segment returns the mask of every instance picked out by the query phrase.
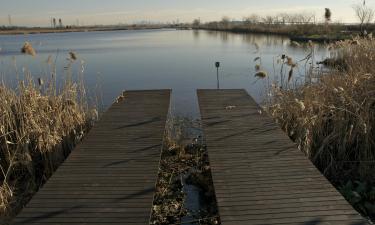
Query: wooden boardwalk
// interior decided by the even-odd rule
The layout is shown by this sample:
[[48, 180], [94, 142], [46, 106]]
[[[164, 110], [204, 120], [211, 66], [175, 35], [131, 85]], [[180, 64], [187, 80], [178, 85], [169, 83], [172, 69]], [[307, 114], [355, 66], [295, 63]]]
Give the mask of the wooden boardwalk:
[[298, 224], [303, 225], [356, 225], [367, 224], [313, 165], [297, 148], [286, 135], [267, 115], [259, 113], [260, 108], [244, 90], [198, 90], [198, 97], [211, 167], [215, 191], [218, 202], [220, 216], [223, 225], [283, 224], [288, 225]]
[[149, 224], [150, 216], [158, 170], [167, 113], [169, 108], [170, 96], [170, 90], [161, 90], [159, 91], [132, 91], [126, 92], [124, 101], [113, 105], [103, 116], [83, 141], [74, 151], [44, 186], [14, 220], [14, 224], [37, 224], [56, 225], [60, 224], [79, 225], [87, 224], [92, 225], [121, 224]]

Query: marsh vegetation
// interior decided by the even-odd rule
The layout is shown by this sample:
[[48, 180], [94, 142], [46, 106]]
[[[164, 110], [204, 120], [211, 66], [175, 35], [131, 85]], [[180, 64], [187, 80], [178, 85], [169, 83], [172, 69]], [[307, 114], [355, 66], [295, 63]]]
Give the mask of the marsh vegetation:
[[[44, 81], [42, 77], [35, 77], [26, 68], [21, 72], [15, 67], [14, 74], [17, 78], [14, 85], [8, 84], [3, 80], [0, 85], [0, 170], [0, 218], [1, 224], [6, 224], [21, 209], [52, 174], [63, 161], [92, 125], [93, 121], [97, 119], [97, 110], [88, 106], [86, 93], [82, 79], [74, 80], [69, 67], [78, 60], [76, 54], [72, 52], [68, 56], [66, 74], [62, 75], [64, 82], [59, 85], [56, 81], [58, 76], [55, 65], [49, 56], [46, 63], [50, 70], [49, 79]], [[21, 51], [33, 58], [37, 54], [30, 43], [25, 43]], [[76, 76], [82, 77], [83, 73]]]
[[317, 76], [312, 80], [306, 80], [305, 84], [288, 86], [275, 82], [270, 89], [270, 97], [266, 107], [269, 113], [279, 123], [282, 128], [298, 146], [300, 150], [304, 152], [320, 170], [342, 193], [353, 206], [364, 215], [373, 219], [375, 218], [375, 164], [375, 91], [375, 68], [373, 62], [375, 58], [375, 40], [371, 37], [353, 39], [351, 40], [338, 42], [329, 46], [331, 53], [331, 61], [336, 63], [332, 63], [330, 68]]

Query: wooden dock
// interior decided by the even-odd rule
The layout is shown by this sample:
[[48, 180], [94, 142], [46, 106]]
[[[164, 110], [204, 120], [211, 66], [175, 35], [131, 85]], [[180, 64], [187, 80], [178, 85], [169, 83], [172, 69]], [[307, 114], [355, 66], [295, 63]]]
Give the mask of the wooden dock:
[[253, 99], [243, 90], [198, 90], [198, 96], [208, 150], [216, 196], [218, 203], [220, 217], [223, 225], [255, 225], [259, 224], [312, 225], [358, 225], [367, 224], [362, 218], [346, 201], [341, 195], [297, 148], [286, 135], [267, 115], [259, 113], [260, 109]]
[[80, 225], [87, 224], [94, 225], [117, 224], [149, 224], [150, 216], [155, 188], [165, 126], [170, 100], [170, 90], [160, 90], [156, 91], [130, 91], [125, 93], [125, 100], [112, 106], [62, 165], [15, 219], [13, 224]]

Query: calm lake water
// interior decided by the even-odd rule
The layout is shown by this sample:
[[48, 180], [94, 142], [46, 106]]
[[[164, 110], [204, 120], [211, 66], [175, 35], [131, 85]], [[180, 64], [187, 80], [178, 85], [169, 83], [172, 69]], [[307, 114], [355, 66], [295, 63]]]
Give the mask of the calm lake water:
[[[180, 115], [196, 117], [199, 113], [195, 91], [199, 88], [216, 88], [217, 84], [215, 62], [220, 60], [220, 88], [244, 88], [260, 103], [266, 96], [265, 88], [268, 80], [259, 80], [255, 77], [254, 58], [261, 57], [263, 69], [269, 73], [270, 81], [274, 79], [273, 75], [278, 73], [280, 66], [276, 60], [283, 54], [292, 56], [296, 61], [305, 58], [310, 50], [305, 46], [296, 47], [291, 45], [290, 40], [284, 37], [249, 34], [234, 34], [230, 33], [186, 30], [145, 30], [143, 31], [123, 31], [22, 35], [0, 36], [0, 72], [7, 83], [15, 79], [14, 70], [14, 60], [19, 71], [25, 68], [31, 71], [33, 76], [38, 77], [48, 76], [48, 67], [46, 60], [51, 55], [56, 62], [59, 77], [63, 77], [66, 72], [63, 67], [67, 65], [68, 52], [73, 51], [78, 55], [79, 59], [84, 61], [84, 73], [86, 85], [91, 92], [95, 92], [95, 86], [100, 85], [103, 107], [108, 107], [123, 90], [142, 89], [173, 89], [173, 100], [172, 105], [174, 112]], [[36, 57], [20, 55], [20, 49], [25, 41], [30, 42], [38, 52]], [[327, 50], [321, 46], [315, 46], [316, 60], [321, 60], [327, 56]], [[294, 76], [294, 81], [303, 79], [305, 72], [305, 68], [302, 63], [296, 70]], [[75, 74], [82, 68], [78, 60], [72, 68]]]

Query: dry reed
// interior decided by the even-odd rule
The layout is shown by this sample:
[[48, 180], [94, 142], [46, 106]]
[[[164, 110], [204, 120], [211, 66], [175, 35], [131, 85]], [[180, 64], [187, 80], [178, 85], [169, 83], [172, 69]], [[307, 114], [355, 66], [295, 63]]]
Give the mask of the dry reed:
[[355, 39], [355, 46], [352, 41], [339, 42], [331, 46], [333, 58], [346, 66], [331, 69], [329, 73], [319, 78], [317, 82], [292, 89], [281, 89], [274, 86], [271, 103], [268, 109], [270, 114], [280, 123], [282, 127], [298, 145], [300, 149], [308, 155], [319, 169], [333, 182], [337, 184], [343, 184], [349, 180], [360, 180], [375, 183], [375, 167], [374, 163], [375, 157], [375, 69], [373, 62], [375, 55], [375, 42], [371, 39]]
[[[89, 110], [86, 101], [85, 91], [81, 81], [75, 83], [68, 77], [60, 90], [57, 87], [55, 79], [56, 74], [53, 73], [51, 80], [46, 82], [41, 78], [34, 79], [29, 72], [25, 72], [25, 80], [19, 80], [17, 88], [11, 88], [4, 83], [0, 84], [0, 138], [0, 170], [0, 214], [2, 218], [10, 218], [15, 215], [52, 173], [70, 152], [76, 143], [80, 140], [90, 127], [93, 116], [97, 115], [96, 110]], [[22, 50], [26, 54], [35, 56], [35, 52], [30, 44], [26, 43]], [[69, 54], [71, 59], [76, 59], [76, 54]], [[2, 224], [7, 223], [2, 220]]]

